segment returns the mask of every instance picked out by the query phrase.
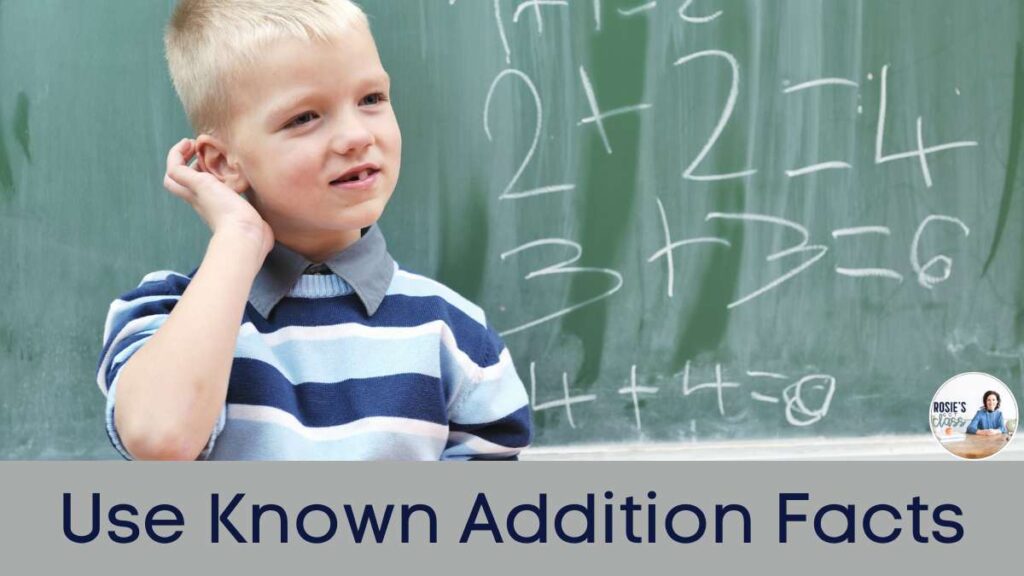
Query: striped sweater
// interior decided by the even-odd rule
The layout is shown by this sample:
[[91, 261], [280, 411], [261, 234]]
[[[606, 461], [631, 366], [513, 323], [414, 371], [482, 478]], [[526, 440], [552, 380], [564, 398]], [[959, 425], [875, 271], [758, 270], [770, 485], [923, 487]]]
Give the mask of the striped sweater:
[[[376, 312], [369, 316], [350, 285], [336, 275], [302, 275], [267, 320], [248, 302], [236, 344], [225, 406], [200, 458], [313, 460], [322, 459], [511, 459], [530, 442], [531, 426], [528, 399], [507, 349], [494, 331], [488, 328], [482, 310], [438, 282], [401, 270], [396, 265], [393, 277]], [[96, 380], [106, 397], [106, 428], [112, 444], [125, 458], [132, 458], [121, 443], [114, 421], [118, 374], [130, 357], [159, 329], [190, 282], [190, 277], [172, 272], [148, 274], [137, 288], [111, 303]]]

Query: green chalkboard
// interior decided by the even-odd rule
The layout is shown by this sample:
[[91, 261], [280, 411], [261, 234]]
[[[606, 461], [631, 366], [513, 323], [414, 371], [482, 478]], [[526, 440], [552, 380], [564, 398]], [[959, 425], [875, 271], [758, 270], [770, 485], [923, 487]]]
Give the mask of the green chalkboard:
[[[1024, 202], [1020, 172], [1024, 115], [1024, 4], [1012, 1], [581, 1], [541, 3], [499, 0], [366, 1], [385, 65], [394, 79], [394, 101], [404, 136], [402, 179], [381, 224], [396, 259], [408, 269], [438, 278], [482, 305], [508, 345], [533, 401], [538, 445], [853, 436], [926, 433], [927, 404], [938, 384], [964, 370], [990, 371], [1024, 396]], [[103, 433], [103, 401], [93, 377], [107, 305], [152, 269], [192, 270], [202, 256], [208, 232], [188, 208], [160, 188], [165, 150], [190, 131], [166, 75], [160, 34], [174, 3], [169, 0], [0, 0], [0, 456], [11, 458], [115, 457]]]

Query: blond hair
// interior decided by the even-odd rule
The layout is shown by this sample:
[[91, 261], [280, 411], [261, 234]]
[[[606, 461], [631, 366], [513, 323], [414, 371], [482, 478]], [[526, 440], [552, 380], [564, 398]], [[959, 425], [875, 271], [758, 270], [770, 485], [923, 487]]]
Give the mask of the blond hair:
[[340, 37], [357, 27], [369, 28], [366, 14], [351, 0], [180, 0], [166, 29], [164, 38], [167, 62], [174, 87], [196, 134], [213, 133], [224, 126], [230, 112], [229, 86], [234, 78], [252, 68], [258, 60], [262, 48], [273, 41], [285, 38], [297, 38], [312, 41], [326, 41]]

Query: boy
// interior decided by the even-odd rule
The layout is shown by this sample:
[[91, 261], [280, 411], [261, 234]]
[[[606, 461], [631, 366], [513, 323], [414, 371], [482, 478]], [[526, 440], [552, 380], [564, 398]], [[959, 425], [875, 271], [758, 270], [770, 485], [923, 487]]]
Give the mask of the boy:
[[529, 443], [531, 426], [527, 397], [506, 349], [479, 309], [439, 283], [400, 270], [390, 257], [376, 223], [394, 190], [401, 163], [401, 135], [388, 99], [389, 84], [363, 12], [348, 0], [182, 0], [174, 12], [165, 39], [170, 74], [198, 139], [180, 141], [168, 154], [164, 187], [190, 204], [210, 228], [213, 234], [201, 265], [190, 277], [166, 271], [147, 275], [138, 288], [112, 303], [107, 320], [97, 382], [107, 395], [107, 432], [124, 457], [146, 459], [510, 459]]

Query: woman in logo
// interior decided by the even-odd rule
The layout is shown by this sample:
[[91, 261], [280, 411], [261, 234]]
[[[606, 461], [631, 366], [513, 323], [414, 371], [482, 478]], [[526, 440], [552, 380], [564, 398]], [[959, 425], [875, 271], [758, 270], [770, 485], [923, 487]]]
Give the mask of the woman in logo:
[[998, 393], [990, 390], [985, 392], [983, 396], [983, 406], [978, 411], [966, 429], [967, 434], [989, 435], [1006, 434], [1007, 430], [1000, 409], [1001, 400]]

